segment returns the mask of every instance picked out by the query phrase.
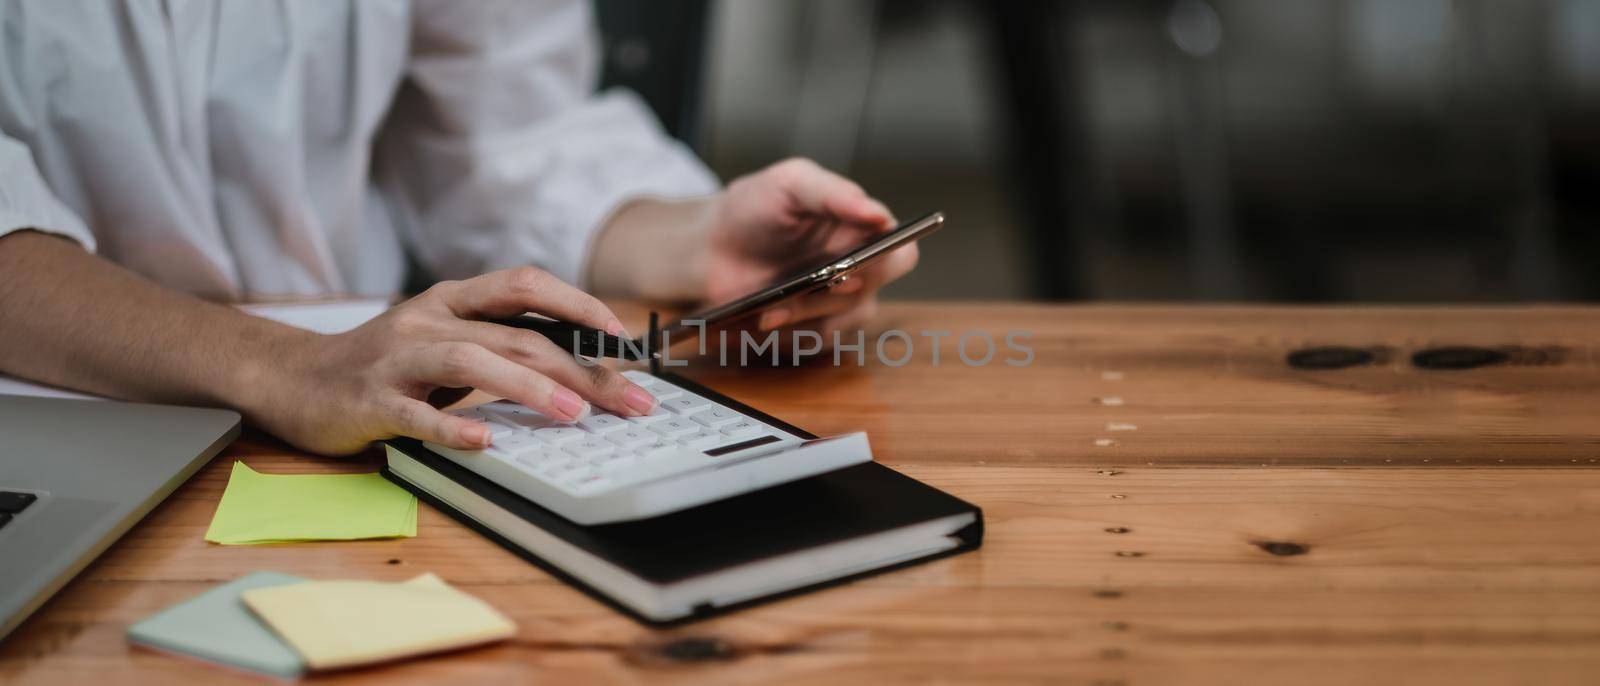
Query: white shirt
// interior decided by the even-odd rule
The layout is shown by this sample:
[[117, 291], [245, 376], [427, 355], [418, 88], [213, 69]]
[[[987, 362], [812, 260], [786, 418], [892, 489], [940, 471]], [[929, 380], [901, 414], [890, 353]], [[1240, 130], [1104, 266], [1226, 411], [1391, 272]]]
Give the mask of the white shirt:
[[384, 294], [398, 292], [405, 274], [404, 246], [435, 276], [453, 279], [526, 263], [540, 266], [569, 282], [582, 283], [591, 236], [622, 201], [639, 195], [686, 196], [712, 192], [717, 182], [687, 149], [666, 137], [637, 97], [620, 91], [596, 97], [597, 51], [589, 6], [577, 0], [240, 0], [0, 0], [0, 235], [28, 227], [58, 233], [165, 285], [218, 300], [335, 293]]

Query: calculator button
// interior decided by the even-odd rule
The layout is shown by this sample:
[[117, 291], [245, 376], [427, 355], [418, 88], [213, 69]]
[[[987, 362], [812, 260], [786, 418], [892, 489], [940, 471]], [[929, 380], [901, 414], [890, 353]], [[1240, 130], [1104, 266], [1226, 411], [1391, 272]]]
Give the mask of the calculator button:
[[681, 389], [658, 380], [646, 389], [661, 402], [683, 394], [684, 393]]
[[539, 439], [552, 444], [560, 444], [584, 438], [590, 435], [582, 430], [570, 427], [548, 427], [535, 430], [532, 435]]
[[605, 439], [625, 449], [630, 449], [654, 443], [658, 440], [658, 435], [645, 429], [637, 427], [630, 427], [625, 430], [612, 432], [605, 435]]
[[481, 423], [489, 432], [492, 440], [496, 442], [507, 438], [511, 436], [513, 432], [513, 428], [503, 423], [496, 421], [482, 421]]
[[627, 421], [636, 425], [646, 425], [675, 416], [658, 404], [650, 414], [628, 417]]
[[618, 451], [615, 446], [610, 446], [610, 449], [603, 453], [596, 454], [586, 458], [588, 465], [595, 468], [625, 456], [632, 456], [631, 453]]
[[710, 402], [703, 398], [690, 394], [684, 394], [662, 401], [661, 404], [671, 411], [681, 415], [690, 415], [710, 406]]
[[492, 447], [499, 452], [514, 458], [526, 453], [543, 448], [543, 443], [533, 436], [525, 433], [512, 433], [504, 438], [494, 440]]
[[598, 474], [591, 466], [586, 463], [581, 463], [578, 468], [570, 470], [562, 475], [557, 481], [561, 485], [570, 489], [575, 483]]
[[695, 413], [690, 418], [705, 426], [715, 428], [745, 419], [742, 415], [722, 407], [711, 407]]
[[600, 459], [593, 466], [604, 474], [631, 467], [638, 464], [640, 460], [638, 456], [631, 453], [615, 453]]
[[611, 453], [616, 450], [615, 446], [596, 437], [592, 437], [579, 441], [562, 444], [562, 449], [566, 452], [580, 458], [591, 458]]
[[761, 431], [764, 427], [757, 423], [747, 420], [737, 422], [727, 425], [721, 428], [721, 432], [727, 436], [732, 437], [740, 437], [750, 435]]
[[675, 438], [679, 436], [695, 433], [701, 429], [700, 425], [686, 418], [672, 418], [649, 425], [650, 430], [660, 435], [670, 438]]
[[530, 429], [538, 429], [551, 426], [561, 426], [560, 422], [529, 408], [506, 401], [499, 401], [474, 408], [482, 412], [488, 417], [496, 419], [514, 427]]
[[468, 407], [447, 411], [450, 415], [471, 421], [484, 421], [492, 416], [484, 412], [478, 407]]
[[642, 458], [647, 460], [675, 455], [679, 453], [680, 447], [675, 443], [661, 440], [654, 443], [636, 448], [633, 452]]
[[527, 468], [536, 470], [545, 466], [553, 459], [564, 459], [564, 455], [539, 450], [522, 454], [516, 457], [516, 461], [521, 465]]
[[609, 414], [593, 414], [578, 421], [578, 425], [587, 430], [594, 433], [604, 433], [625, 427], [630, 425], [623, 418]]
[[558, 481], [575, 471], [583, 467], [583, 462], [570, 457], [561, 457], [549, 460], [542, 464], [537, 473], [539, 477], [551, 481]]
[[694, 449], [701, 449], [715, 446], [726, 441], [726, 437], [720, 434], [704, 430], [702, 430], [696, 433], [684, 436], [677, 439], [680, 444], [687, 448]]

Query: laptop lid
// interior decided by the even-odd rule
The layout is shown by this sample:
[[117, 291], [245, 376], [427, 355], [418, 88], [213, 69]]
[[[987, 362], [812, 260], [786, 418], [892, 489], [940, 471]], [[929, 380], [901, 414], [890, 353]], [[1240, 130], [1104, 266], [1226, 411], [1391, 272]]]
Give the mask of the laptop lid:
[[38, 606], [239, 434], [240, 416], [233, 411], [130, 403], [0, 395], [0, 492], [20, 493], [31, 501], [0, 528], [0, 605], [0, 638], [4, 637]]

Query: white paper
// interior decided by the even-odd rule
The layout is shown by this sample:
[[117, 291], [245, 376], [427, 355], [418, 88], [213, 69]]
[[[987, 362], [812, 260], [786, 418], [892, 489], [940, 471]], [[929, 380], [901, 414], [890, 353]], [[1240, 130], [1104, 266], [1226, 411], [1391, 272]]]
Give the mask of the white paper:
[[238, 306], [243, 310], [252, 314], [293, 326], [325, 334], [333, 334], [346, 332], [372, 319], [390, 307], [388, 299], [363, 299], [307, 304], [252, 304]]
[[0, 373], [0, 395], [10, 395], [55, 398], [80, 399], [102, 399], [97, 396], [88, 395], [51, 386], [20, 380]]
[[[251, 314], [300, 328], [326, 334], [341, 333], [355, 328], [385, 311], [389, 305], [388, 299], [360, 299], [308, 304], [251, 304], [238, 307]], [[0, 395], [80, 399], [102, 399], [99, 397], [26, 381], [0, 374]]]

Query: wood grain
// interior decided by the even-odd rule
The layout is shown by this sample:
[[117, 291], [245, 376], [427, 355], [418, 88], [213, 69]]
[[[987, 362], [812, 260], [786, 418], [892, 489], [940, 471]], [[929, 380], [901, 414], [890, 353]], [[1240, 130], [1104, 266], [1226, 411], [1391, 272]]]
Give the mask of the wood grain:
[[[946, 464], [1059, 464], [1388, 466], [1459, 465], [1565, 466], [1600, 459], [1596, 388], [1600, 388], [1600, 310], [1571, 308], [1360, 308], [956, 306], [928, 303], [888, 308], [869, 340], [890, 329], [911, 332], [918, 344], [910, 365], [890, 368], [869, 358], [865, 367], [824, 363], [774, 369], [718, 369], [697, 358], [691, 367], [714, 388], [785, 410], [784, 416], [821, 433], [866, 427], [891, 460]], [[1558, 363], [1501, 365], [1468, 371], [1422, 371], [1409, 364], [1411, 352], [1445, 344], [1551, 350]], [[1011, 367], [999, 359], [977, 368], [960, 362], [956, 334], [984, 331], [999, 342], [1007, 332], [1030, 332], [1036, 359], [1026, 367]], [[1334, 371], [1299, 371], [1284, 363], [1290, 351], [1332, 345], [1388, 349], [1386, 363]], [[941, 330], [955, 335], [943, 338], [937, 367], [922, 332]], [[1122, 399], [1119, 407], [1096, 403], [1106, 397]], [[1108, 431], [1111, 424], [1135, 427], [1130, 431]], [[1116, 442], [1109, 448], [1096, 447], [1101, 438]]]
[[[1600, 309], [1311, 309], [904, 304], [886, 307], [880, 328], [1031, 330], [1034, 365], [967, 367], [948, 339], [938, 367], [920, 350], [908, 365], [725, 370], [697, 357], [688, 374], [819, 434], [867, 428], [879, 460], [984, 507], [989, 526], [983, 550], [670, 631], [648, 630], [616, 614], [425, 507], [414, 540], [253, 547], [215, 547], [200, 540], [235, 458], [269, 473], [373, 470], [376, 456], [336, 461], [306, 456], [256, 435], [229, 449], [0, 646], [0, 682], [82, 683], [115, 675], [117, 683], [261, 682], [128, 646], [122, 636], [130, 623], [219, 582], [262, 568], [307, 576], [400, 579], [431, 570], [514, 616], [520, 635], [506, 645], [313, 679], [380, 683], [769, 682], [1185, 684], [1292, 683], [1594, 683], [1600, 680], [1600, 471], [1591, 468], [1600, 456], [1600, 373], [1594, 362]], [[1559, 360], [1445, 372], [1413, 369], [1411, 351], [1445, 344], [1559, 349]], [[1298, 371], [1283, 364], [1287, 353], [1310, 344], [1389, 349], [1387, 362], [1339, 371]]]

